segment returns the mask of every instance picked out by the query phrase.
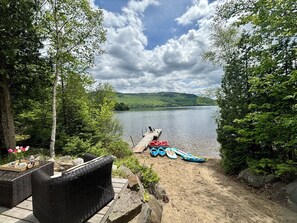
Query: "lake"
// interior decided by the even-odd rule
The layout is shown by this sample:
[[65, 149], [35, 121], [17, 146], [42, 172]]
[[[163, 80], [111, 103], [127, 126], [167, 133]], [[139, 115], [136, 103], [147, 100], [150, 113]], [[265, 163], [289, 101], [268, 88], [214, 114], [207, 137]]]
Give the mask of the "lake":
[[162, 129], [163, 131], [159, 139], [169, 141], [171, 147], [176, 147], [200, 156], [215, 158], [219, 158], [219, 148], [220, 146], [217, 140], [215, 117], [218, 111], [218, 106], [192, 106], [190, 107], [166, 108], [151, 110], [116, 112], [116, 116], [122, 124], [124, 129], [123, 138], [132, 146], [131, 136], [136, 145], [141, 139], [143, 134], [148, 130], [148, 126], [158, 129]]

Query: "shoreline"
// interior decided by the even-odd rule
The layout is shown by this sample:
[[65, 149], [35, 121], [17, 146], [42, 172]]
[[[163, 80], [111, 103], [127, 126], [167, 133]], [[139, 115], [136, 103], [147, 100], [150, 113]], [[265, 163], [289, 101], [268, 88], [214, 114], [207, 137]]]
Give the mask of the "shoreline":
[[220, 222], [280, 222], [284, 222], [291, 223], [296, 222], [297, 216], [296, 212], [266, 198], [265, 193], [255, 193], [254, 190], [238, 181], [234, 177], [223, 174], [222, 170], [219, 163], [219, 159], [210, 159], [205, 163], [192, 163], [179, 160], [172, 160], [165, 157], [160, 157], [152, 158], [149, 154], [148, 149], [144, 153], [135, 155], [140, 163], [151, 167], [160, 176], [160, 183], [166, 191], [169, 198], [169, 203], [163, 205], [163, 216], [162, 223], [184, 223], [203, 222], [207, 223]]

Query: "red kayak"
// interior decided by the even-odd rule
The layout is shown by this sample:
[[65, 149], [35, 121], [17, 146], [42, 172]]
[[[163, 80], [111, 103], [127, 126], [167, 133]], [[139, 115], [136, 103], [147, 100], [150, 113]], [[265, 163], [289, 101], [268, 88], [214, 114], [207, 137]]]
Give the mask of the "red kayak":
[[169, 142], [168, 141], [154, 140], [150, 142], [149, 145], [151, 147], [168, 147], [169, 146]]

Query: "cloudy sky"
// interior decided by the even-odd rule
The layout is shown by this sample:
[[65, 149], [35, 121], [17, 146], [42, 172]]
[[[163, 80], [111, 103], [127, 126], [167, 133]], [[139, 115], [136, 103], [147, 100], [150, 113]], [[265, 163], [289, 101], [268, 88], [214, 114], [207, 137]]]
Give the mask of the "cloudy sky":
[[224, 0], [93, 0], [93, 5], [102, 8], [104, 12], [104, 26], [107, 31], [107, 41], [102, 47], [106, 53], [95, 58], [95, 67], [91, 70], [97, 82], [103, 83], [107, 82], [112, 84], [116, 91], [127, 93], [152, 92], [168, 91], [173, 92], [191, 93], [199, 95], [210, 89], [218, 87], [221, 81], [222, 69], [214, 66], [206, 62], [202, 61], [201, 54], [208, 49], [210, 42], [209, 38], [211, 18], [216, 8]]

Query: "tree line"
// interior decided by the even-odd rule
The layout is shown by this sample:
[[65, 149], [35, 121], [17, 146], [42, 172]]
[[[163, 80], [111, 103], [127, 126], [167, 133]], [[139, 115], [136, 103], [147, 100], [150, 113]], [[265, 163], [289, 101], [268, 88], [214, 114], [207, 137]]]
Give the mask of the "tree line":
[[220, 108], [220, 115], [217, 120], [218, 126], [217, 132], [221, 148], [222, 165], [227, 173], [237, 173], [248, 166], [258, 173], [273, 174], [285, 178], [296, 177], [297, 171], [297, 58], [297, 28], [296, 24], [297, 18], [297, 5], [295, 0], [277, 0], [273, 1], [265, 0], [229, 0], [217, 10], [213, 24], [212, 41], [212, 50], [204, 54], [205, 58], [224, 67], [221, 89], [218, 93], [218, 104]]
[[0, 86], [0, 149], [16, 148], [16, 141], [24, 141], [32, 146], [45, 148], [49, 148], [50, 154], [54, 158], [56, 152], [72, 153], [77, 155], [84, 152], [89, 151], [99, 155], [121, 148], [128, 148], [127, 144], [121, 138], [122, 131], [120, 125], [113, 117], [113, 112], [115, 104], [115, 94], [111, 85], [105, 84], [99, 84], [95, 90], [90, 90], [94, 84], [94, 80], [88, 70], [94, 61], [94, 56], [102, 53], [101, 45], [105, 40], [106, 34], [102, 25], [103, 19], [103, 10], [92, 8], [88, 0], [22, 0], [16, 1], [0, 0]]

